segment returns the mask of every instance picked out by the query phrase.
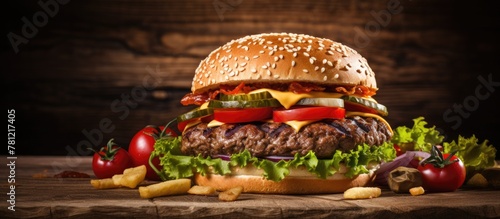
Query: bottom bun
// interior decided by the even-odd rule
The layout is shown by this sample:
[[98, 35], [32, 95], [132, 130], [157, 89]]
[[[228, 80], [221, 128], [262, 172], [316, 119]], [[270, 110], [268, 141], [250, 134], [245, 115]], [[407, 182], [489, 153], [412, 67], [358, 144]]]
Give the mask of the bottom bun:
[[[332, 176], [325, 179], [318, 178], [314, 176], [288, 176], [279, 182], [264, 179], [261, 175], [251, 175], [241, 174], [233, 175], [224, 175], [208, 174], [204, 176], [196, 174], [194, 178], [196, 184], [203, 186], [210, 186], [219, 191], [224, 191], [237, 186], [242, 186], [245, 193], [285, 194], [314, 194], [337, 193], [341, 193], [350, 188], [355, 187], [363, 187], [371, 185], [375, 176], [374, 171], [370, 171], [370, 173], [358, 175], [352, 178], [345, 177], [343, 173], [338, 172]], [[247, 173], [250, 171], [245, 171], [243, 172]]]

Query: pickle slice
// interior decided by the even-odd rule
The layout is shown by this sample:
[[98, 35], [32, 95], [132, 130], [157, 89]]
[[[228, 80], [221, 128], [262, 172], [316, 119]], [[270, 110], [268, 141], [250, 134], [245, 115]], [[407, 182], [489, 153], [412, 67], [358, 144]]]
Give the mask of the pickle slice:
[[269, 92], [265, 91], [262, 92], [245, 94], [235, 94], [233, 95], [219, 94], [219, 99], [223, 101], [247, 101], [256, 100], [269, 99], [273, 98], [271, 94]]
[[213, 109], [209, 108], [202, 109], [198, 108], [192, 110], [177, 117], [177, 121], [180, 122], [186, 121], [192, 119], [198, 118], [213, 114]]
[[[344, 101], [348, 101], [352, 103], [358, 104], [372, 109], [379, 113], [379, 114], [383, 116], [387, 116], [388, 114], [388, 112], [386, 106], [383, 105], [373, 101], [359, 97], [353, 96], [342, 96], [342, 99], [344, 99]], [[345, 108], [348, 110], [350, 109]]]
[[276, 107], [281, 105], [279, 101], [278, 100], [273, 98], [268, 98], [270, 99], [251, 100], [229, 101], [211, 100], [208, 105], [208, 107], [217, 108], [248, 108], [269, 107]]
[[296, 105], [302, 105], [317, 106], [321, 106], [340, 107], [344, 107], [344, 100], [339, 98], [303, 98], [296, 103]]

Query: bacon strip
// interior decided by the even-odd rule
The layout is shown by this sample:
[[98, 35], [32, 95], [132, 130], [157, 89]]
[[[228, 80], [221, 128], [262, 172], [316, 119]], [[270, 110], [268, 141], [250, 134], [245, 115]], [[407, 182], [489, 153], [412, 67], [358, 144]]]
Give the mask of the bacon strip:
[[181, 100], [181, 104], [185, 105], [189, 105], [193, 104], [197, 105], [201, 105], [209, 100], [216, 99], [219, 93], [223, 93], [228, 95], [240, 93], [248, 93], [254, 90], [262, 88], [268, 88], [281, 91], [290, 91], [296, 93], [307, 93], [315, 91], [334, 92], [341, 93], [349, 95], [356, 95], [368, 97], [376, 94], [376, 89], [366, 87], [362, 85], [350, 86], [322, 86], [317, 84], [309, 83], [304, 83], [294, 82], [287, 84], [284, 83], [280, 84], [258, 83], [249, 84], [247, 85], [242, 82], [236, 86], [225, 85], [221, 85], [219, 89], [197, 94], [193, 93], [189, 93], [184, 96]]

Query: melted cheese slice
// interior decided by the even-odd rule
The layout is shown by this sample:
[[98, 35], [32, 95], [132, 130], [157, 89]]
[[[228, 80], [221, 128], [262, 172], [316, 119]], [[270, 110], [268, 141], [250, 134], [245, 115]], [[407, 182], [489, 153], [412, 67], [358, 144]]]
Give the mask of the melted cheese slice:
[[215, 120], [210, 121], [207, 125], [208, 129], [209, 128], [220, 126], [224, 124], [225, 124], [225, 123]]
[[290, 121], [284, 122], [284, 123], [294, 128], [295, 132], [299, 132], [302, 127], [315, 122], [319, 120], [310, 120], [300, 121], [292, 120], [294, 121]]

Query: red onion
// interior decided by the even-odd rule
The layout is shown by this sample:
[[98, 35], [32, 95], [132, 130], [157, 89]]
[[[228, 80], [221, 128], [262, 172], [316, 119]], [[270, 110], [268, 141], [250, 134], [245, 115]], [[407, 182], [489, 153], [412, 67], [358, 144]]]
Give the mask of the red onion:
[[418, 151], [407, 151], [406, 153], [399, 156], [393, 160], [393, 161], [381, 164], [380, 168], [374, 173], [376, 174], [375, 183], [376, 183], [380, 185], [387, 185], [387, 178], [390, 172], [400, 166], [411, 167], [415, 168], [410, 164], [412, 160], [416, 157], [420, 157], [424, 159], [430, 156], [430, 154], [426, 152]]

